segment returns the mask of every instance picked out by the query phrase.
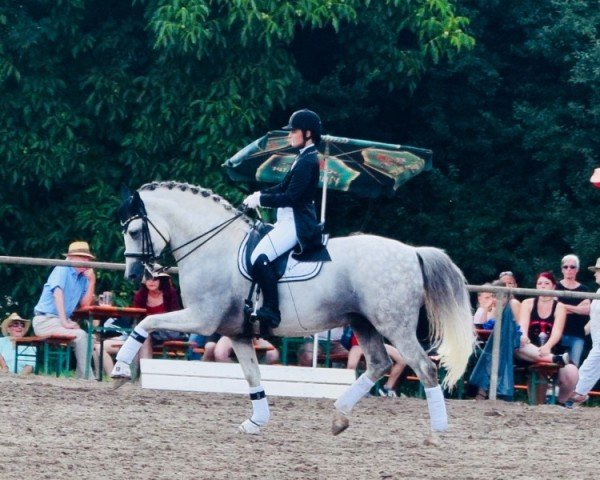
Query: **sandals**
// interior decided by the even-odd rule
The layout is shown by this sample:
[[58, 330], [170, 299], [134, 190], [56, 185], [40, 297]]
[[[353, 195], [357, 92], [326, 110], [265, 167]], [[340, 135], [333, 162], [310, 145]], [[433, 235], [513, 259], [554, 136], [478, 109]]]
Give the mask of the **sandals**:
[[582, 403], [588, 400], [589, 396], [587, 395], [585, 395], [574, 392], [569, 399], [571, 401], [575, 403]]

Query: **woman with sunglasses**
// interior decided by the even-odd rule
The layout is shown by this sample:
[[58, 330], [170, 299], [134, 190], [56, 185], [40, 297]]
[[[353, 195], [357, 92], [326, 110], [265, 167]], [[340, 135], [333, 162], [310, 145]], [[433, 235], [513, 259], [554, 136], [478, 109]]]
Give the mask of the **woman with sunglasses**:
[[[560, 343], [568, 351], [571, 362], [577, 366], [581, 363], [585, 340], [585, 333], [584, 328], [589, 320], [590, 299], [583, 299], [561, 297], [559, 300], [565, 307], [567, 315], [564, 331]], [[577, 281], [576, 277], [579, 271], [580, 262], [578, 257], [572, 253], [563, 257], [561, 261], [561, 270], [564, 278], [558, 282], [556, 289], [559, 290], [577, 292], [590, 292], [589, 288]]]
[[0, 372], [8, 372], [26, 375], [32, 372], [35, 366], [35, 347], [29, 346], [19, 346], [19, 355], [26, 352], [27, 356], [20, 357], [17, 365], [17, 369], [15, 372], [15, 363], [16, 345], [13, 339], [24, 337], [30, 326], [30, 321], [23, 319], [15, 312], [2, 321], [1, 330], [4, 337], [0, 338]]

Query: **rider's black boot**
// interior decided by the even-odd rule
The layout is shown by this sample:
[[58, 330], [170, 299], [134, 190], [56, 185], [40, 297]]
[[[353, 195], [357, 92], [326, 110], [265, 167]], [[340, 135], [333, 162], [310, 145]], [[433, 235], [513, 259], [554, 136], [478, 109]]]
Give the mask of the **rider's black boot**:
[[254, 263], [252, 272], [254, 280], [259, 284], [263, 297], [263, 302], [262, 306], [257, 312], [257, 316], [261, 324], [261, 332], [266, 326], [264, 333], [268, 334], [270, 329], [275, 328], [280, 324], [281, 319], [279, 309], [279, 303], [277, 282], [277, 278], [275, 272], [271, 263], [266, 255], [261, 254]]

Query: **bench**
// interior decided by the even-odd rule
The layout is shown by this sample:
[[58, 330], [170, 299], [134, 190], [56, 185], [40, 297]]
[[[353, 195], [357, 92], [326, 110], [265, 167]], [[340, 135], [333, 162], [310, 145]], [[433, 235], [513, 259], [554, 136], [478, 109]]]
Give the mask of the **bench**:
[[184, 359], [189, 360], [191, 355], [195, 353], [195, 349], [198, 349], [198, 345], [194, 342], [174, 340], [167, 340], [160, 346], [153, 349], [153, 357], [167, 359], [167, 358], [176, 359]]
[[[72, 349], [70, 344], [77, 337], [68, 335], [50, 335], [46, 336], [34, 336], [15, 338], [15, 345], [16, 349], [15, 356], [15, 371], [20, 357], [30, 357], [35, 358], [35, 366], [34, 371], [37, 375], [40, 371], [40, 366], [43, 365], [43, 373], [48, 374], [50, 370], [50, 364], [54, 363], [54, 371], [57, 377], [70, 371], [70, 361]], [[35, 352], [31, 352], [24, 349], [19, 353], [19, 346], [35, 348]]]

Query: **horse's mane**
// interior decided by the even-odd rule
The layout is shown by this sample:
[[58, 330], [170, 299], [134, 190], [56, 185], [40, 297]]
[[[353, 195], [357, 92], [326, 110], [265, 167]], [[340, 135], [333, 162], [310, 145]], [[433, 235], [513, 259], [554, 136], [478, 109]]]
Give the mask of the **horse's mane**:
[[[166, 189], [171, 190], [176, 189], [184, 192], [188, 192], [194, 195], [198, 195], [204, 198], [209, 198], [215, 202], [223, 206], [224, 209], [229, 211], [236, 210], [229, 202], [209, 189], [203, 187], [181, 182], [171, 181], [153, 181], [155, 182], [148, 183], [141, 186], [138, 191], [153, 191], [159, 189]], [[251, 223], [251, 219], [245, 215], [242, 215], [243, 220], [250, 224]]]

